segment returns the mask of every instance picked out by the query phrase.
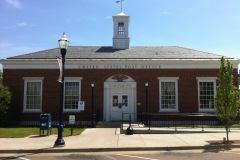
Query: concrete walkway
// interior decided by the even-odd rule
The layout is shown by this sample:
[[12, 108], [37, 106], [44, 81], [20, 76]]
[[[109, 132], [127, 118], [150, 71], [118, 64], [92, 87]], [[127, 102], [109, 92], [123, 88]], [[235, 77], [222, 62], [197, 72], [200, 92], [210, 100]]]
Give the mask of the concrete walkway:
[[[81, 135], [77, 136], [64, 137], [66, 145], [63, 147], [53, 147], [54, 143], [57, 138], [57, 135], [52, 135], [43, 137], [39, 137], [38, 135], [22, 138], [0, 138], [0, 153], [40, 153], [44, 152], [48, 153], [57, 152], [88, 152], [111, 151], [129, 151], [152, 150], [180, 150], [187, 149], [223, 149], [240, 148], [240, 144], [211, 145], [205, 141], [219, 140], [223, 140], [223, 137], [227, 137], [224, 129], [205, 129], [206, 132], [200, 133], [189, 133], [167, 134], [138, 134], [130, 135], [120, 134], [120, 128], [87, 128]], [[230, 140], [240, 140], [240, 129], [232, 129], [229, 134]], [[199, 130], [197, 129], [188, 129], [191, 130]]]

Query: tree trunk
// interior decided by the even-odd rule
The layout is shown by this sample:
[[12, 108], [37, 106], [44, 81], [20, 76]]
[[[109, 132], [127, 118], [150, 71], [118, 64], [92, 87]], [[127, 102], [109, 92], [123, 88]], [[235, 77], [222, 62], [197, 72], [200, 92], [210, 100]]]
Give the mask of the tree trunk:
[[227, 135], [226, 139], [227, 137], [227, 143], [229, 140], [229, 136], [228, 135], [229, 129], [228, 131], [229, 126], [227, 125], [225, 126], [226, 132], [226, 137]]

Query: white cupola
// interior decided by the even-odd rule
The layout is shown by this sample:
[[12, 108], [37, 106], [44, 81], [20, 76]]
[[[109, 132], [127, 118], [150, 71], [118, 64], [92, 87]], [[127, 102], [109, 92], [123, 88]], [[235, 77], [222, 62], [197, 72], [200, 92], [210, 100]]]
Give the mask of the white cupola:
[[129, 47], [130, 40], [129, 35], [129, 28], [130, 16], [128, 16], [122, 12], [114, 16], [113, 17], [114, 27], [113, 44], [113, 49], [128, 49]]

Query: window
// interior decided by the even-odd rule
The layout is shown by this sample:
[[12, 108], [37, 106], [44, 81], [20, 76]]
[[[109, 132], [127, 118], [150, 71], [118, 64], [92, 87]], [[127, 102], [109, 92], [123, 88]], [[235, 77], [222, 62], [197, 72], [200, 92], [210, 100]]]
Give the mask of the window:
[[112, 107], [117, 107], [121, 108], [124, 107], [128, 107], [128, 102], [129, 104], [128, 99], [129, 96], [128, 95], [124, 95], [118, 94], [120, 95], [113, 95], [112, 98]]
[[65, 83], [64, 88], [64, 111], [78, 111], [78, 101], [80, 101], [81, 81], [81, 79], [67, 78], [69, 77], [67, 77], [64, 83]]
[[178, 77], [161, 77], [160, 79], [159, 77], [160, 99], [160, 112], [178, 112]]
[[198, 99], [199, 111], [207, 112], [210, 111], [215, 111], [214, 97], [216, 93], [216, 78], [213, 78], [209, 77], [211, 78], [198, 78]]
[[120, 35], [124, 35], [125, 30], [124, 27], [124, 23], [123, 22], [119, 22], [118, 25], [118, 34]]
[[128, 95], [122, 95], [122, 106], [124, 107], [128, 107]]
[[113, 98], [113, 102], [112, 106], [114, 107], [118, 107], [118, 95], [114, 95]]
[[39, 78], [35, 77], [37, 78], [23, 78], [24, 80], [24, 103], [23, 112], [41, 112], [42, 108], [42, 88], [43, 78]]

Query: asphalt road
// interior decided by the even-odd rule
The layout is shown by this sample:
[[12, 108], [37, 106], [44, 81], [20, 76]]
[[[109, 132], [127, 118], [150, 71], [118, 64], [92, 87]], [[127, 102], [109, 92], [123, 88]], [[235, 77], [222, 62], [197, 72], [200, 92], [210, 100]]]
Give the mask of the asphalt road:
[[39, 154], [22, 154], [8, 155], [0, 154], [0, 159], [3, 160], [58, 160], [239, 160], [240, 158], [240, 149], [232, 149], [234, 150], [224, 151], [211, 151], [197, 150], [175, 151], [158, 151], [160, 152], [155, 151], [133, 152], [116, 152], [94, 153], [71, 153], [43, 154], [45, 153]]

